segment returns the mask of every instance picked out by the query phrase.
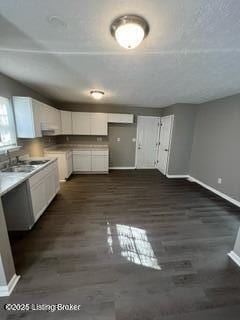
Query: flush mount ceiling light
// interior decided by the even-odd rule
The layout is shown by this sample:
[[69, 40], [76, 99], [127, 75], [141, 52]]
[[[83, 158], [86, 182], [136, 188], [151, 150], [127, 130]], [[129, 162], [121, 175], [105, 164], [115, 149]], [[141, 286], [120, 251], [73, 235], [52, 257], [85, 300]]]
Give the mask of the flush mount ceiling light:
[[103, 98], [104, 94], [104, 92], [99, 90], [91, 90], [90, 93], [92, 97], [96, 100], [101, 100]]
[[111, 24], [110, 30], [112, 35], [120, 45], [126, 49], [133, 49], [137, 47], [147, 36], [150, 30], [149, 25], [145, 19], [139, 16], [135, 15], [126, 15], [120, 17], [113, 21], [112, 26]]

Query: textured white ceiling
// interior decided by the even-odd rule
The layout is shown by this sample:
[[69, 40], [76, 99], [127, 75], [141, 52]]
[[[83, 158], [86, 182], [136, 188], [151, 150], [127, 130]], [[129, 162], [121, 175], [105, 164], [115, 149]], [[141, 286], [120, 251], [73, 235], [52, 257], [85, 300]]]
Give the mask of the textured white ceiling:
[[[41, 92], [51, 99], [67, 102], [94, 102], [89, 95], [90, 88], [102, 89], [107, 93], [101, 103], [123, 104], [144, 107], [161, 107], [176, 103], [198, 103], [240, 92], [240, 0], [172, 0], [168, 1], [162, 0], [90, 0], [86, 1], [74, 0], [17, 0], [0, 0], [0, 71], [16, 79]], [[109, 29], [112, 20], [122, 14], [128, 13], [145, 16], [150, 25], [150, 34], [140, 47], [133, 51], [127, 51], [118, 46], [110, 34]], [[63, 24], [50, 25], [48, 21], [50, 16], [58, 16], [65, 20]]]

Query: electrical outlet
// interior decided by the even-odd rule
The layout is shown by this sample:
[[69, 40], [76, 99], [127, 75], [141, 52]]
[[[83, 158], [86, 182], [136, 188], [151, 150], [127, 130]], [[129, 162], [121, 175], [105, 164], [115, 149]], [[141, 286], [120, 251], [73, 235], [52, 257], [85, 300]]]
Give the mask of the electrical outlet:
[[218, 184], [222, 184], [222, 178], [218, 178], [217, 182], [218, 180]]
[[122, 141], [121, 140], [118, 136], [117, 141], [118, 142]]
[[69, 141], [69, 137], [67, 135], [66, 137], [66, 141]]
[[132, 138], [132, 142], [136, 142], [136, 138]]
[[100, 142], [102, 141], [102, 137], [97, 137], [97, 141]]

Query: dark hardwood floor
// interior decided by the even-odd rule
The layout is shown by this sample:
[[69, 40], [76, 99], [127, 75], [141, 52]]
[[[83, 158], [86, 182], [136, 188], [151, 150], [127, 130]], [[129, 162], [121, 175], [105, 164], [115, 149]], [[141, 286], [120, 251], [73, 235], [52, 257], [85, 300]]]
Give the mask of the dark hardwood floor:
[[1, 305], [5, 303], [63, 303], [82, 304], [79, 312], [29, 312], [7, 313], [1, 310], [0, 319], [70, 319], [93, 320], [218, 320], [240, 320], [240, 270], [226, 255], [233, 247], [240, 220], [240, 213], [239, 209], [197, 185], [184, 180], [166, 179], [157, 171], [138, 170], [140, 171], [116, 171], [106, 175], [85, 175], [73, 176], [68, 182], [61, 185], [61, 191], [31, 232], [13, 239], [12, 243], [17, 272], [22, 276], [11, 297], [0, 299]]

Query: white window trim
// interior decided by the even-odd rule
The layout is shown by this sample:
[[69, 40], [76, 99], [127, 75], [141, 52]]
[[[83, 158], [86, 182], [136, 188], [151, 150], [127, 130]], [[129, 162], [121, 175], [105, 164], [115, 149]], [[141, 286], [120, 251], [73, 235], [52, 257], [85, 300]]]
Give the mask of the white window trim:
[[[12, 143], [7, 145], [0, 146], [0, 154], [6, 154], [7, 150], [11, 152], [19, 150], [22, 147], [17, 145], [16, 125], [15, 121], [15, 117], [13, 109], [12, 98], [4, 96], [0, 96], [1, 97], [8, 100], [11, 113], [9, 118], [11, 122], [10, 127], [12, 130], [11, 134], [12, 138]], [[9, 117], [9, 114], [8, 115]]]

